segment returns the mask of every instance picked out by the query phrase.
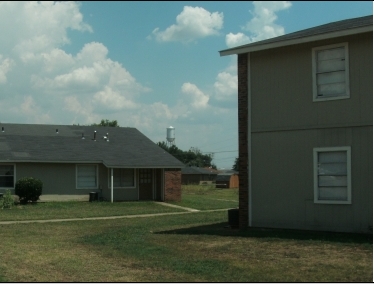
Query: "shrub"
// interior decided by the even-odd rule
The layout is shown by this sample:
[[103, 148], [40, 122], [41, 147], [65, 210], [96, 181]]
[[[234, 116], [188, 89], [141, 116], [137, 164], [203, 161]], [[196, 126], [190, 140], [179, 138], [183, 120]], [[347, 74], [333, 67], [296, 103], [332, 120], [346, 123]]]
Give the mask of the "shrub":
[[19, 200], [21, 204], [26, 204], [28, 201], [35, 202], [39, 200], [39, 196], [42, 195], [42, 190], [43, 184], [41, 180], [35, 178], [29, 177], [24, 177], [26, 178], [22, 178], [16, 182], [15, 189], [15, 194], [19, 196]]
[[7, 189], [2, 199], [0, 199], [0, 207], [4, 209], [11, 209], [11, 208], [14, 204], [14, 200], [9, 189]]

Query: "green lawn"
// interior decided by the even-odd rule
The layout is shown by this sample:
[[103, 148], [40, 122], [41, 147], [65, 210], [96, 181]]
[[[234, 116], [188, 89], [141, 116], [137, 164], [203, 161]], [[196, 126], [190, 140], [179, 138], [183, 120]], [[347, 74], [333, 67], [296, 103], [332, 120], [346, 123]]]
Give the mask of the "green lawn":
[[[0, 281], [15, 282], [371, 282], [373, 278], [373, 258], [372, 235], [345, 234], [281, 230], [250, 229], [242, 230], [228, 228], [227, 211], [211, 212], [200, 211], [178, 215], [170, 215], [141, 218], [106, 220], [0, 225]], [[82, 211], [79, 216], [87, 216], [89, 211], [100, 211], [100, 214], [154, 212], [173, 209], [150, 202], [98, 203], [77, 202], [26, 205], [24, 209], [0, 210], [0, 215], [13, 213], [19, 217], [17, 210], [23, 210], [33, 214], [39, 210], [44, 217], [50, 212], [50, 216], [57, 216], [56, 212], [79, 211], [75, 204], [81, 204]], [[229, 200], [237, 198], [237, 191], [228, 189], [215, 190], [206, 188], [184, 188], [182, 206], [192, 205], [197, 209], [212, 208], [216, 206], [209, 200], [222, 199]], [[234, 201], [225, 201], [231, 205]], [[201, 200], [206, 200], [205, 206]], [[215, 207], [225, 206], [221, 204]]]
[[219, 209], [226, 208], [238, 208], [238, 188], [230, 189], [217, 189], [211, 185], [200, 186], [196, 185], [184, 185], [182, 192], [182, 202], [170, 202], [170, 203], [182, 206], [196, 209], [201, 210]]
[[[93, 202], [71, 201], [63, 201], [61, 202], [39, 202], [35, 204], [21, 205], [14, 206], [11, 210], [0, 210], [0, 221], [34, 220], [80, 218], [129, 215], [176, 212], [183, 212], [186, 210], [163, 206], [150, 201], [132, 202], [115, 202], [112, 204], [109, 202]], [[167, 202], [169, 203], [185, 207], [201, 210], [217, 209], [234, 208], [238, 207], [238, 189], [216, 189], [211, 186], [183, 186], [181, 202]]]
[[64, 201], [62, 202], [49, 202], [15, 206], [9, 210], [0, 210], [0, 221], [36, 220], [55, 219], [82, 218], [127, 215], [147, 214], [156, 213], [179, 212], [186, 211], [176, 208], [168, 207], [157, 204], [151, 201], [133, 202], [114, 202], [113, 204], [109, 202], [98, 202]]

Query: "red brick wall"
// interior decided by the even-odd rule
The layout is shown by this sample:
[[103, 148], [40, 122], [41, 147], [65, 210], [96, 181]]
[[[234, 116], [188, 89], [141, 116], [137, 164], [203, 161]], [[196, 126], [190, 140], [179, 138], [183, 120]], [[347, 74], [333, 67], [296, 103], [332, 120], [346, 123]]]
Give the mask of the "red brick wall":
[[238, 54], [238, 117], [239, 139], [239, 227], [242, 228], [248, 227], [248, 65], [247, 54]]
[[164, 200], [167, 201], [181, 201], [181, 169], [165, 169], [164, 176]]

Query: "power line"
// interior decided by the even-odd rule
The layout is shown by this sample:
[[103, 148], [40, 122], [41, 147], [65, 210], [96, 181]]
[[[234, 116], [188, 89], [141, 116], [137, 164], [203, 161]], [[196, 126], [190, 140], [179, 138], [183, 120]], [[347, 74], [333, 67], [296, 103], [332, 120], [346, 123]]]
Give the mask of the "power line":
[[203, 152], [201, 153], [205, 153], [214, 154], [219, 153], [234, 152], [238, 152], [238, 150], [231, 150], [229, 151], [225, 151], [211, 152]]

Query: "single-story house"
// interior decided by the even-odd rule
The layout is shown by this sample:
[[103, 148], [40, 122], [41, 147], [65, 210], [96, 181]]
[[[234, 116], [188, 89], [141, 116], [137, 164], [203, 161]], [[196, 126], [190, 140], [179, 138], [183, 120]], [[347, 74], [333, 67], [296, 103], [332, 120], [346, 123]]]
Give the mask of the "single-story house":
[[192, 166], [188, 167], [182, 168], [181, 175], [182, 173], [182, 184], [186, 185], [189, 184], [199, 184], [202, 182], [214, 182], [217, 175], [217, 174], [216, 170], [204, 168]]
[[100, 192], [104, 198], [111, 201], [134, 200], [140, 200], [177, 201], [181, 199], [181, 169], [185, 165], [158, 146], [135, 128], [125, 127], [74, 126], [62, 125], [11, 124], [1, 123], [0, 142], [0, 192], [10, 188], [14, 195], [15, 182], [23, 177], [32, 177], [41, 179], [43, 183], [43, 195], [60, 195], [89, 196], [89, 192]]
[[219, 173], [216, 178], [216, 188], [238, 188], [239, 186], [239, 181], [238, 172], [232, 171], [227, 171], [225, 172]]
[[326, 24], [268, 39], [220, 51], [220, 56], [237, 55], [238, 65], [239, 180], [239, 227], [262, 227], [328, 231], [372, 233], [373, 219], [373, 15]]

